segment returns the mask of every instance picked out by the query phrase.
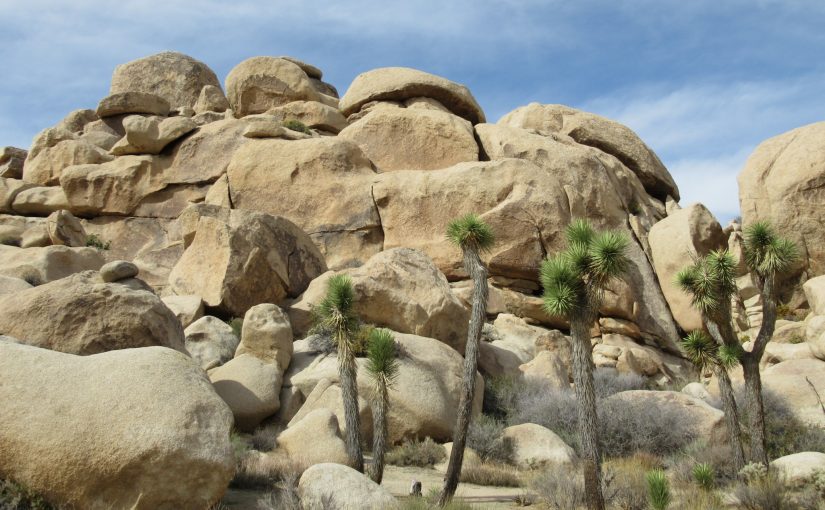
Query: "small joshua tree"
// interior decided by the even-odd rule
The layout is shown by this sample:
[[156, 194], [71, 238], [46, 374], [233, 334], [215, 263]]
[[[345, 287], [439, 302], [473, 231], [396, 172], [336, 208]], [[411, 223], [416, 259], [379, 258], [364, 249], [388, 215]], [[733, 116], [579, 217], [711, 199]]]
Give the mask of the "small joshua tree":
[[360, 420], [358, 404], [358, 391], [356, 378], [357, 368], [353, 343], [359, 329], [359, 320], [353, 309], [354, 301], [354, 293], [351, 280], [347, 275], [335, 275], [329, 280], [325, 297], [314, 309], [317, 327], [321, 330], [331, 335], [337, 349], [338, 369], [340, 379], [346, 427], [345, 443], [350, 462], [354, 469], [363, 472], [363, 457], [360, 438]]
[[447, 239], [462, 249], [464, 267], [473, 282], [472, 308], [465, 351], [462, 387], [452, 448], [445, 477], [445, 482], [438, 503], [440, 507], [446, 506], [454, 495], [459, 481], [474, 397], [479, 341], [486, 314], [488, 293], [487, 280], [488, 273], [479, 253], [490, 249], [494, 242], [494, 235], [490, 227], [474, 214], [469, 214], [450, 223], [447, 230]]
[[389, 391], [392, 387], [398, 375], [399, 367], [396, 355], [397, 347], [391, 332], [385, 329], [373, 329], [368, 338], [367, 354], [368, 360], [366, 370], [372, 380], [373, 444], [373, 461], [369, 474], [373, 481], [380, 484], [383, 478], [384, 460], [387, 447], [389, 399]]
[[597, 233], [586, 220], [579, 219], [571, 223], [566, 230], [568, 245], [567, 250], [545, 260], [541, 266], [540, 277], [544, 292], [544, 307], [548, 313], [565, 317], [570, 321], [573, 359], [573, 375], [577, 400], [578, 419], [583, 458], [586, 502], [589, 510], [604, 510], [604, 503], [601, 484], [601, 454], [598, 432], [598, 419], [593, 377], [592, 348], [590, 338], [590, 328], [597, 317], [603, 292], [609, 281], [624, 274], [628, 264], [625, 252], [628, 241], [621, 233], [610, 231]]
[[751, 461], [768, 465], [765, 431], [764, 410], [759, 366], [767, 344], [773, 336], [777, 314], [777, 278], [790, 269], [797, 257], [796, 247], [791, 241], [779, 238], [767, 222], [758, 222], [744, 229], [744, 252], [746, 265], [754, 275], [763, 300], [762, 324], [750, 352], [744, 351], [739, 343], [732, 321], [731, 298], [736, 290], [733, 257], [725, 250], [715, 251], [696, 261], [677, 275], [677, 284], [692, 296], [692, 304], [701, 311], [704, 323], [717, 345], [715, 371], [719, 379], [721, 395], [732, 442], [737, 467], [744, 465], [736, 405], [727, 371], [719, 368], [741, 363], [745, 381], [745, 406], [749, 420]]

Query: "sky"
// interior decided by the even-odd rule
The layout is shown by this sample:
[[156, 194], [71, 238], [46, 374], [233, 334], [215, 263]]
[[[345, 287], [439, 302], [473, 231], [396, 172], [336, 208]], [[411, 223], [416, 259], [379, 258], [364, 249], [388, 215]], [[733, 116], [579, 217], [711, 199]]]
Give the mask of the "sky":
[[54, 124], [75, 108], [93, 108], [107, 93], [115, 65], [165, 50], [181, 51], [208, 64], [222, 80], [239, 61], [258, 55], [290, 55], [318, 66], [343, 95], [356, 74], [379, 67], [407, 65], [468, 85], [492, 123], [516, 107], [532, 102], [561, 103], [611, 118], [630, 126], [661, 158], [679, 185], [683, 206], [698, 201], [708, 206], [723, 224], [738, 214], [736, 175], [759, 142], [799, 126], [825, 120], [825, 0], [432, 0], [396, 2], [388, 0], [317, 1], [243, 0], [119, 0], [0, 0], [0, 65], [0, 145], [28, 147], [35, 133]]

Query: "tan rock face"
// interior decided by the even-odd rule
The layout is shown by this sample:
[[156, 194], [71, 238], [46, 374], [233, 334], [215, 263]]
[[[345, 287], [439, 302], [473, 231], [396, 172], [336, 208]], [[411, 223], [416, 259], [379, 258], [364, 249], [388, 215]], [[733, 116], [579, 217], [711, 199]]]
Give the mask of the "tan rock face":
[[347, 466], [331, 463], [315, 464], [305, 471], [301, 476], [298, 487], [302, 503], [305, 508], [323, 508], [330, 494], [334, 494], [336, 508], [342, 510], [381, 510], [397, 508], [398, 502], [389, 490], [375, 483], [365, 475]]
[[38, 186], [20, 190], [15, 196], [11, 207], [13, 212], [18, 214], [47, 216], [56, 211], [64, 209], [69, 209], [70, 206], [66, 195], [63, 189], [57, 186], [42, 187]]
[[[346, 423], [342, 392], [340, 382], [334, 382], [328, 379], [321, 379], [307, 396], [304, 403], [290, 421], [288, 426], [293, 426], [302, 420], [311, 413], [319, 409], [323, 409], [331, 411], [340, 425], [342, 435], [346, 434]], [[373, 425], [372, 410], [367, 400], [368, 394], [358, 394], [358, 405], [360, 425], [360, 435], [369, 443], [372, 439]]]
[[264, 303], [252, 307], [245, 313], [240, 342], [234, 355], [249, 354], [271, 363], [276, 363], [282, 372], [288, 368], [293, 351], [293, 335], [288, 316], [282, 309], [272, 303]]
[[279, 303], [304, 291], [311, 280], [326, 270], [323, 258], [305, 233], [285, 218], [247, 211], [222, 209], [211, 206], [202, 206], [203, 210], [211, 211], [212, 216], [201, 215], [198, 220], [194, 238], [170, 274], [169, 280], [172, 290], [177, 294], [195, 294], [202, 297], [207, 306], [216, 307], [235, 316], [242, 316], [251, 307], [260, 303]]
[[13, 203], [18, 194], [23, 191], [35, 187], [35, 186], [18, 179], [0, 177], [0, 212], [4, 213], [8, 213], [12, 212]]
[[308, 127], [317, 129], [333, 133], [337, 133], [347, 127], [347, 123], [346, 119], [338, 109], [315, 101], [294, 101], [287, 104], [269, 109], [266, 113], [273, 116], [282, 123], [292, 119], [300, 121]]
[[62, 171], [66, 168], [74, 165], [97, 164], [109, 161], [114, 159], [102, 149], [82, 140], [69, 139], [61, 141], [50, 147], [45, 148], [26, 161], [22, 178], [27, 182], [44, 186], [50, 186], [58, 184]]
[[203, 316], [184, 329], [186, 349], [205, 371], [221, 366], [233, 358], [239, 341], [232, 328], [225, 322], [215, 317], [209, 316]]
[[152, 94], [161, 97], [173, 108], [185, 106], [194, 107], [204, 86], [214, 86], [220, 91], [220, 83], [215, 74], [206, 64], [186, 55], [176, 52], [166, 51], [119, 65], [115, 68], [110, 89], [110, 95], [125, 92], [140, 92]]
[[240, 117], [257, 113], [264, 113], [270, 108], [283, 105], [293, 101], [319, 101], [319, 95], [312, 86], [306, 73], [295, 63], [281, 58], [261, 56], [248, 59], [240, 63], [229, 72], [226, 79], [227, 97], [234, 113]]
[[689, 331], [703, 328], [701, 313], [691, 305], [691, 297], [677, 286], [674, 280], [677, 272], [692, 263], [691, 256], [703, 256], [714, 250], [725, 246], [726, 238], [718, 222], [709, 210], [699, 203], [678, 211], [654, 225], [650, 232], [648, 239], [652, 252], [653, 263], [663, 292], [675, 319], [684, 330]]
[[27, 154], [26, 150], [13, 147], [2, 147], [0, 150], [0, 177], [5, 178], [10, 178], [19, 179], [22, 177], [23, 167]]
[[251, 355], [244, 354], [234, 358], [211, 372], [209, 376], [218, 395], [228, 404], [235, 418], [235, 426], [244, 431], [252, 431], [263, 419], [274, 414], [280, 407], [279, 396], [283, 374], [277, 365], [266, 363]]
[[10, 294], [14, 294], [18, 292], [32, 288], [32, 285], [21, 279], [7, 276], [0, 276], [0, 295]]
[[27, 344], [72, 354], [87, 355], [120, 349], [151, 346], [165, 346], [185, 353], [183, 329], [173, 314], [155, 294], [141, 290], [134, 290], [120, 283], [103, 283], [97, 272], [85, 271], [3, 298], [0, 302], [0, 331], [14, 337]]
[[96, 113], [101, 119], [109, 117], [113, 117], [126, 114], [141, 114], [165, 116], [169, 114], [171, 108], [169, 103], [163, 98], [154, 94], [134, 91], [124, 91], [126, 92], [113, 93], [101, 100], [97, 108]]
[[170, 143], [197, 128], [194, 121], [187, 117], [172, 117], [168, 118], [136, 116], [127, 116], [122, 123], [126, 132], [125, 137], [115, 144], [110, 151], [112, 155], [119, 156], [133, 154], [158, 154]]
[[105, 263], [104, 255], [94, 248], [72, 248], [64, 246], [51, 246], [26, 248], [22, 249], [4, 246], [0, 246], [0, 274], [32, 281], [38, 285], [58, 280], [82, 271], [97, 270]]
[[448, 167], [458, 163], [478, 160], [478, 149], [470, 122], [450, 113], [433, 110], [401, 108], [385, 108], [372, 111], [342, 131], [340, 136], [356, 143], [381, 171], [386, 172], [398, 170], [434, 170]]
[[[466, 310], [452, 293], [446, 279], [427, 256], [420, 251], [404, 248], [385, 250], [374, 256], [361, 267], [343, 271], [351, 277], [355, 294], [355, 309], [362, 321], [405, 333], [435, 338], [454, 348], [459, 352], [464, 352], [469, 316]], [[289, 313], [293, 329], [299, 337], [311, 326], [311, 308], [319, 303], [325, 294], [331, 272], [311, 282], [305, 293], [290, 307]]]
[[200, 92], [197, 100], [193, 107], [194, 113], [215, 112], [225, 112], [229, 107], [229, 103], [219, 85], [204, 85]]
[[781, 457], [771, 461], [770, 466], [783, 474], [787, 482], [793, 485], [801, 486], [810, 483], [811, 477], [818, 472], [825, 471], [825, 453], [821, 452], [801, 452]]
[[[79, 508], [192, 509], [206, 508], [220, 499], [234, 473], [234, 458], [229, 436], [232, 425], [232, 414], [214, 391], [202, 370], [183, 354], [160, 347], [115, 351], [83, 357], [0, 341], [0, 369], [5, 384], [0, 385], [0, 396], [5, 410], [0, 417], [0, 471], [50, 500]], [[42, 418], [59, 414], [60, 420]]]
[[807, 300], [812, 312], [816, 315], [825, 315], [825, 276], [818, 276], [820, 277], [813, 278], [804, 283], [803, 288]]
[[372, 198], [372, 180], [376, 175], [369, 161], [354, 143], [335, 137], [291, 141], [270, 139], [250, 141], [236, 152], [227, 170], [231, 202], [237, 209], [248, 209], [285, 217], [307, 232], [324, 255], [329, 266], [336, 269], [360, 264], [382, 249], [382, 235], [379, 216]]
[[557, 467], [568, 466], [572, 464], [576, 458], [575, 451], [552, 431], [540, 425], [529, 423], [508, 427], [502, 432], [502, 437], [512, 442], [513, 448], [513, 460], [521, 468], [533, 468], [548, 465]]
[[782, 362], [763, 370], [762, 380], [764, 389], [773, 393], [781, 398], [795, 416], [802, 422], [825, 428], [825, 414], [823, 414], [815, 392], [811, 390], [811, 383], [820, 395], [825, 394], [825, 361], [817, 359], [796, 359]]
[[241, 134], [247, 126], [246, 122], [234, 119], [213, 122], [201, 127], [197, 131], [173, 146], [171, 154], [162, 160], [164, 168], [163, 177], [164, 182], [171, 184], [191, 184], [207, 182], [213, 182], [226, 172], [229, 163], [236, 151], [248, 141]]
[[177, 317], [184, 329], [195, 321], [203, 316], [203, 303], [200, 296], [188, 295], [181, 296], [173, 295], [161, 297], [163, 302], [173, 313]]
[[520, 366], [519, 369], [525, 378], [536, 378], [548, 383], [552, 387], [563, 389], [569, 388], [568, 365], [564, 364], [559, 354], [548, 351], [540, 351], [532, 360]]
[[82, 247], [86, 245], [87, 234], [80, 221], [69, 212], [64, 210], [53, 212], [47, 219], [47, 227], [50, 240], [53, 245], [63, 245], [71, 247]]
[[311, 412], [277, 436], [278, 447], [283, 450], [292, 458], [304, 462], [308, 465], [318, 464], [327, 462], [346, 465], [349, 463], [346, 447], [341, 435], [337, 418], [330, 410], [321, 408]]
[[556, 104], [547, 104], [531, 103], [506, 114], [498, 123], [504, 125], [535, 130], [543, 134], [559, 133], [569, 136], [581, 144], [594, 147], [617, 158], [638, 176], [648, 193], [663, 202], [669, 196], [679, 200], [679, 191], [671, 175], [656, 155], [632, 130], [621, 124], [597, 115]]
[[809, 268], [809, 275], [814, 276], [825, 274], [825, 245], [822, 241], [825, 236], [825, 212], [821, 206], [825, 201], [825, 127], [825, 121], [798, 128], [762, 142], [750, 156], [738, 178], [740, 207], [744, 226], [759, 220], [769, 220], [777, 231], [795, 241], [800, 251], [803, 266]]
[[376, 69], [358, 75], [352, 83], [340, 102], [340, 107], [343, 113], [348, 116], [358, 112], [364, 104], [374, 101], [401, 101], [412, 98], [425, 97], [437, 100], [452, 112], [474, 124], [485, 122], [484, 113], [468, 89], [464, 86], [441, 77], [417, 70], [403, 67], [389, 67]]

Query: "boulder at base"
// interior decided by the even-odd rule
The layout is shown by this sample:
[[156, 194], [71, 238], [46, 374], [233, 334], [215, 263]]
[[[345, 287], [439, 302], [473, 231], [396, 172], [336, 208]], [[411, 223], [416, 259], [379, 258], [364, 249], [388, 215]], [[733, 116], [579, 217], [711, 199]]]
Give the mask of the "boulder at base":
[[531, 423], [526, 423], [505, 428], [502, 434], [503, 440], [511, 442], [513, 449], [513, 461], [521, 468], [532, 468], [548, 464], [556, 466], [570, 465], [575, 459], [575, 451], [552, 431], [543, 426]]
[[154, 347], [116, 351], [82, 357], [0, 340], [0, 372], [3, 376], [0, 392], [3, 409], [0, 418], [0, 476], [13, 479], [54, 503], [77, 508], [93, 509], [128, 508], [138, 510], [201, 510], [219, 501], [234, 473], [235, 466], [230, 437], [232, 415], [225, 403], [217, 396], [203, 371], [185, 355], [166, 348]]
[[120, 349], [154, 346], [165, 346], [185, 353], [183, 328], [175, 316], [154, 293], [143, 290], [135, 290], [120, 283], [102, 283], [98, 272], [85, 271], [62, 279], [0, 298], [0, 333], [14, 337], [27, 344], [72, 354], [87, 355]]
[[365, 475], [349, 467], [338, 464], [327, 463], [313, 465], [303, 473], [298, 486], [303, 508], [310, 510], [318, 510], [326, 508], [334, 508], [338, 510], [384, 510], [397, 508], [398, 504], [396, 500], [388, 490], [372, 481]]

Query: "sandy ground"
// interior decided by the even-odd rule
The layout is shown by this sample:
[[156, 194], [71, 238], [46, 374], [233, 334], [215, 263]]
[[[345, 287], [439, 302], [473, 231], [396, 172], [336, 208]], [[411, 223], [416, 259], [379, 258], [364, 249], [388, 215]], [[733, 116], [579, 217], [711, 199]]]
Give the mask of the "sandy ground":
[[[387, 466], [382, 484], [396, 497], [403, 498], [408, 496], [411, 481], [415, 479], [421, 482], [424, 495], [433, 489], [440, 489], [443, 482], [443, 474], [433, 469], [410, 467]], [[471, 503], [474, 508], [494, 510], [508, 508], [516, 508], [515, 498], [522, 494], [523, 490], [519, 488], [503, 487], [489, 487], [461, 483], [458, 488], [456, 498]], [[224, 508], [229, 509], [247, 509], [254, 510], [259, 499], [265, 496], [265, 491], [230, 489], [222, 501]]]

